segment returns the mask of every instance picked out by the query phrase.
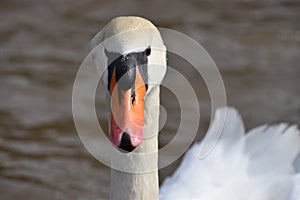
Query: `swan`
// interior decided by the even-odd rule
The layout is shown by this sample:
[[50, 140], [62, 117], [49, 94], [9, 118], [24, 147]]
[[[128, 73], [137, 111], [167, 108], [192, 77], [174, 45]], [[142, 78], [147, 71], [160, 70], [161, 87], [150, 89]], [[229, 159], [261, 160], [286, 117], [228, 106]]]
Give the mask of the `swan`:
[[[299, 131], [296, 126], [290, 126], [284, 123], [272, 126], [263, 125], [255, 128], [246, 133], [241, 117], [234, 108], [227, 107], [217, 109], [213, 120], [207, 133], [212, 133], [219, 130], [219, 126], [223, 124], [221, 136], [210, 154], [204, 158], [199, 159], [199, 152], [201, 148], [201, 142], [194, 144], [186, 154], [181, 164], [173, 176], [167, 178], [159, 190], [158, 170], [154, 170], [144, 173], [132, 173], [111, 168], [110, 199], [115, 200], [138, 200], [143, 199], [147, 200], [160, 199], [198, 199], [261, 200], [300, 200], [300, 161], [299, 157], [300, 145]], [[99, 71], [104, 70], [103, 80], [106, 90], [107, 103], [110, 110], [109, 125], [109, 136], [111, 143], [119, 153], [127, 158], [123, 164], [138, 171], [150, 165], [156, 167], [158, 161], [157, 156], [158, 144], [157, 140], [158, 128], [159, 106], [159, 97], [160, 91], [159, 86], [166, 72], [166, 48], [158, 30], [150, 21], [140, 17], [127, 16], [113, 18], [91, 41], [92, 58]], [[140, 154], [150, 153], [151, 157], [145, 160], [134, 157], [131, 151]], [[118, 154], [111, 161], [113, 165], [118, 165]], [[221, 116], [225, 116], [224, 125], [222, 121]]]

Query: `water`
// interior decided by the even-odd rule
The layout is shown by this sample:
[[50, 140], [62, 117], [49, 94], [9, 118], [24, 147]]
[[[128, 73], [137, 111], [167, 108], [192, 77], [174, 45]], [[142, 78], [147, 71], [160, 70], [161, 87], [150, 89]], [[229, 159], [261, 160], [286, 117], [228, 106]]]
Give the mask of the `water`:
[[[263, 2], [237, 1], [224, 2], [214, 1], [196, 1], [176, 2], [168, 0], [161, 5], [161, 1], [132, 1], [124, 3], [124, 1], [105, 1], [101, 2], [93, 0], [77, 2], [68, 0], [38, 1], [29, 0], [25, 1], [2, 0], [0, 4], [1, 15], [0, 34], [0, 93], [1, 97], [0, 104], [0, 186], [1, 200], [22, 198], [29, 199], [108, 199], [109, 177], [109, 169], [90, 156], [81, 144], [74, 127], [71, 109], [71, 97], [74, 78], [81, 62], [87, 54], [87, 43], [102, 27], [108, 20], [119, 15], [138, 15], [146, 17], [159, 26], [180, 31], [192, 37], [202, 44], [213, 58], [218, 66], [224, 79], [229, 104], [239, 108], [248, 128], [264, 123], [274, 123], [283, 121], [300, 125], [300, 89], [299, 85], [300, 25], [300, 3], [296, 1], [267, 1]], [[196, 87], [200, 101], [202, 119], [197, 139], [201, 139], [209, 124], [210, 108], [209, 97], [203, 83], [191, 72], [185, 72], [188, 78]], [[167, 109], [169, 117], [161, 135], [161, 146], [173, 137], [172, 132], [177, 129], [178, 111], [175, 102], [166, 99], [173, 99], [172, 93], [166, 89], [162, 89], [162, 103]], [[160, 171], [161, 181], [174, 170], [177, 163]], [[170, 64], [185, 65], [184, 61], [173, 60], [170, 55]]]

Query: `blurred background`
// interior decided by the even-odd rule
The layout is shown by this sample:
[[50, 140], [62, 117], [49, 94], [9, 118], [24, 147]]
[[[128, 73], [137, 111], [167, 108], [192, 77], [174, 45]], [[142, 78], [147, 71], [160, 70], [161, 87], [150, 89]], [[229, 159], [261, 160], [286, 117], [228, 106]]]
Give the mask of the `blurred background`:
[[[22, 1], [12, 0], [1, 0], [0, 5], [0, 123], [0, 200], [9, 200], [18, 198], [35, 200], [40, 199], [107, 199], [109, 191], [109, 170], [90, 155], [81, 144], [74, 126], [71, 107], [72, 88], [76, 73], [81, 63], [88, 53], [88, 43], [99, 30], [112, 18], [121, 15], [138, 15], [149, 19], [158, 26], [173, 29], [184, 33], [198, 41], [208, 52], [216, 63], [223, 77], [227, 93], [228, 104], [239, 109], [244, 119], [247, 129], [265, 123], [270, 124], [283, 121], [300, 125], [300, 68], [299, 64], [300, 50], [300, 1], [263, 1], [200, 1], [196, 0], [182, 1], [167, 0], [162, 2], [157, 0], [145, 1], [104, 1], [88, 0], [82, 1], [60, 0], [26, 0]], [[199, 77], [187, 72], [186, 75], [200, 93], [198, 97], [202, 116], [197, 141], [204, 135], [209, 124], [210, 109], [209, 96]], [[169, 106], [169, 117], [162, 131], [165, 136], [161, 145], [171, 137], [177, 125], [176, 110]], [[160, 181], [172, 173], [179, 161], [160, 171]], [[175, 99], [173, 94], [166, 89], [162, 89], [162, 102], [167, 108], [170, 103], [164, 99]], [[185, 63], [173, 61], [170, 55], [170, 63]]]

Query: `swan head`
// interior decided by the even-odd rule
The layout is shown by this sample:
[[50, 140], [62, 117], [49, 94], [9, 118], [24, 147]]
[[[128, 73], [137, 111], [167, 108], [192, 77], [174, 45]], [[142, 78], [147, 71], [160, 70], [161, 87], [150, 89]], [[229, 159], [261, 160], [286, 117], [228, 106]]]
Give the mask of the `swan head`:
[[163, 41], [157, 28], [149, 21], [140, 17], [117, 17], [110, 21], [94, 38], [91, 42], [92, 52], [92, 57], [96, 66], [100, 71], [104, 71], [103, 78], [103, 82], [107, 90], [108, 102], [111, 111], [110, 120], [110, 142], [119, 149], [127, 152], [131, 152], [142, 143], [144, 135], [144, 119], [145, 103], [147, 96], [155, 86], [160, 84], [166, 72], [166, 50]]

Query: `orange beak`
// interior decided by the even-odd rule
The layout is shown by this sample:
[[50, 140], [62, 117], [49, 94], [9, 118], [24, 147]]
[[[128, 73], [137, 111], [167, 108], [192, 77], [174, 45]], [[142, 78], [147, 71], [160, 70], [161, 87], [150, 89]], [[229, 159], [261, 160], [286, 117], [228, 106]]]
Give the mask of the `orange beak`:
[[118, 84], [116, 81], [115, 70], [114, 70], [111, 81], [109, 90], [111, 94], [111, 112], [110, 135], [110, 139], [113, 145], [127, 151], [132, 151], [136, 147], [142, 143], [143, 137], [144, 115], [144, 99], [146, 92], [146, 86], [137, 66], [136, 71], [136, 75], [134, 85], [134, 87], [129, 89], [125, 91], [119, 89]]

